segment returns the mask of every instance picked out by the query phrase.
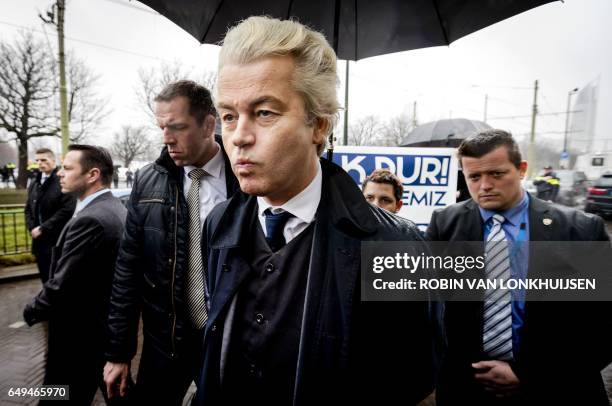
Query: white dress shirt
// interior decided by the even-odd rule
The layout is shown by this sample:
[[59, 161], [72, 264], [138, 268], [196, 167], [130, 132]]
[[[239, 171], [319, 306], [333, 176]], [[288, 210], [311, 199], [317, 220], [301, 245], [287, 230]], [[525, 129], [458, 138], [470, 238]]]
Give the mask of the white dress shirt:
[[[217, 149], [217, 153], [201, 168], [208, 173], [208, 176], [203, 176], [200, 180], [200, 188], [199, 192], [200, 202], [200, 219], [202, 225], [204, 221], [209, 212], [213, 209], [215, 205], [226, 200], [227, 196], [225, 173], [225, 164], [220, 146], [215, 142]], [[191, 165], [184, 166], [184, 195], [186, 200], [192, 181], [188, 174], [193, 170], [198, 168]]]
[[317, 173], [309, 185], [298, 194], [282, 205], [277, 207], [273, 206], [266, 202], [263, 197], [257, 197], [258, 207], [258, 216], [263, 232], [267, 236], [264, 211], [270, 207], [273, 214], [277, 214], [284, 211], [291, 213], [294, 217], [290, 218], [286, 224], [283, 233], [286, 243], [288, 243], [308, 227], [315, 219], [316, 212], [321, 199], [322, 181], [322, 170], [319, 162], [317, 168]]

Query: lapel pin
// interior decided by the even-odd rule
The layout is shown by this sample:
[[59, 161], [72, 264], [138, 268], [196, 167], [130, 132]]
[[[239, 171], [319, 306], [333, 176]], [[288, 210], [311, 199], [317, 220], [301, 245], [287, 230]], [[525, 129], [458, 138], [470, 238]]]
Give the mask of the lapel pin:
[[544, 218], [543, 221], [542, 221], [544, 225], [548, 226], [552, 224], [552, 219], [548, 218]]

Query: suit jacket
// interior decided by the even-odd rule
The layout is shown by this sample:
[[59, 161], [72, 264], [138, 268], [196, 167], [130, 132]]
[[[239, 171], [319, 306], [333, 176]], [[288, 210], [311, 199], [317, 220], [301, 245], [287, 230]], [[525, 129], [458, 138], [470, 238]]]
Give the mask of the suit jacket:
[[[361, 241], [423, 241], [414, 224], [367, 203], [356, 184], [341, 168], [322, 159], [323, 180], [321, 201], [317, 210], [308, 274], [308, 280], [297, 364], [293, 405], [333, 404], [415, 404], [432, 391], [432, 342], [426, 302], [362, 302], [360, 297]], [[211, 295], [211, 306], [205, 334], [205, 359], [196, 404], [217, 405], [224, 403], [219, 394], [228, 340], [231, 336], [236, 293], [251, 269], [244, 255], [245, 249], [252, 244], [249, 219], [257, 208], [256, 197], [237, 192], [231, 199], [216, 206], [206, 220], [203, 236], [203, 256], [208, 259], [208, 284]]]
[[[600, 372], [612, 359], [610, 355], [611, 330], [609, 302], [557, 302], [529, 301], [528, 295], [525, 306], [524, 324], [521, 330], [519, 351], [511, 367], [521, 382], [522, 394], [512, 402], [503, 404], [572, 404], [609, 405]], [[486, 359], [482, 349], [483, 315], [483, 302], [446, 302], [445, 307], [444, 322], [447, 346], [439, 378], [437, 393], [438, 405], [477, 405], [494, 404], [474, 380], [471, 363]], [[586, 214], [580, 211], [550, 204], [530, 195], [529, 215], [529, 229], [530, 241], [609, 241], [603, 222], [599, 217]], [[434, 241], [484, 241], [482, 220], [476, 203], [471, 199], [434, 213], [427, 231], [427, 239]], [[530, 253], [529, 269], [540, 259]]]
[[57, 173], [58, 169], [56, 167], [44, 184], [40, 184], [42, 173], [39, 173], [36, 177], [30, 184], [28, 190], [28, 197], [25, 208], [25, 214], [27, 227], [30, 231], [37, 226], [41, 226], [42, 232], [41, 236], [33, 241], [32, 247], [35, 255], [41, 249], [54, 246], [60, 233], [75, 211], [76, 199], [71, 194], [62, 194]]
[[97, 197], [68, 222], [61, 234], [53, 251], [49, 278], [38, 295], [25, 307], [24, 316], [29, 325], [48, 319], [53, 326], [54, 334], [62, 336], [67, 343], [72, 343], [78, 348], [87, 348], [88, 352], [98, 352], [102, 355], [102, 344], [106, 336], [106, 323], [111, 285], [120, 238], [122, 234], [127, 211], [121, 202], [109, 192]]

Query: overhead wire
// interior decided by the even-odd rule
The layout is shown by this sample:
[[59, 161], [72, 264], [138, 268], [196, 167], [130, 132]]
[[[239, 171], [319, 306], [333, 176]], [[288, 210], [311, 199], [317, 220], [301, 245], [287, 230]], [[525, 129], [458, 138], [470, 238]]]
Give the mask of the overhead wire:
[[[65, 39], [71, 41], [88, 45], [113, 51], [127, 54], [143, 58], [152, 59], [165, 62], [171, 62], [170, 60], [163, 58], [155, 56], [140, 53], [119, 48], [97, 43], [90, 41], [72, 37], [66, 36], [65, 35]], [[34, 32], [45, 35], [45, 32], [34, 28], [16, 24], [0, 20], [0, 24], [16, 28], [28, 30]]]

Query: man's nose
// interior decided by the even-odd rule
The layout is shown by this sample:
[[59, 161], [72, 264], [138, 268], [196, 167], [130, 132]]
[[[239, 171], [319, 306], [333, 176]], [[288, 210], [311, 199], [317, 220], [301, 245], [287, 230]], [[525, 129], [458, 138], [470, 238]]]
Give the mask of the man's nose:
[[243, 147], [254, 143], [255, 137], [255, 132], [254, 126], [251, 120], [247, 117], [242, 116], [238, 118], [237, 124], [231, 136], [231, 141], [235, 146], [239, 147]]
[[492, 179], [486, 176], [482, 176], [481, 180], [480, 187], [482, 190], [489, 190], [493, 188], [493, 184]]
[[162, 129], [162, 141], [164, 145], [171, 145], [177, 142], [171, 130], [166, 127]]

